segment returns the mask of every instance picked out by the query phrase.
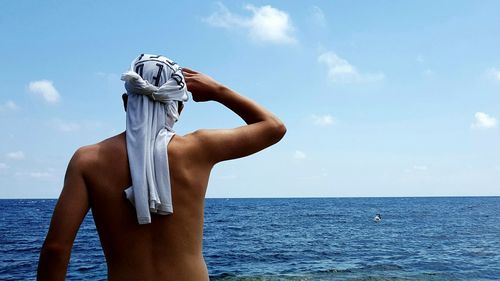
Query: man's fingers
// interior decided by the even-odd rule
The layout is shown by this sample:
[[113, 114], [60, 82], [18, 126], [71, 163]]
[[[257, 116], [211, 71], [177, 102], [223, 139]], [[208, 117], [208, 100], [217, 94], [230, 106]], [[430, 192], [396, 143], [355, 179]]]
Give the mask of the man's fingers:
[[184, 80], [187, 82], [195, 80], [194, 76], [188, 75], [184, 75]]
[[185, 73], [194, 74], [198, 73], [197, 72], [191, 69], [184, 67], [183, 66], [182, 71]]

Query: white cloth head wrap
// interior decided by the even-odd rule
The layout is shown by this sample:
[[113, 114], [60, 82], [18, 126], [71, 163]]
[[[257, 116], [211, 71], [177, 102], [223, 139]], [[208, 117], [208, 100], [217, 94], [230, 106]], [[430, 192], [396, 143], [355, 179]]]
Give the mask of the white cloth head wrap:
[[131, 63], [130, 70], [122, 74], [121, 80], [125, 81], [125, 85], [128, 95], [126, 115], [126, 135], [127, 151], [132, 182], [132, 186], [125, 190], [126, 197], [135, 205], [138, 223], [143, 224], [151, 223], [151, 213], [166, 215], [173, 213], [170, 178], [168, 162], [167, 145], [175, 133], [173, 129], [174, 123], [179, 119], [178, 102], [187, 102], [188, 96], [185, 81], [180, 67], [174, 62], [166, 57], [146, 54], [142, 54]]

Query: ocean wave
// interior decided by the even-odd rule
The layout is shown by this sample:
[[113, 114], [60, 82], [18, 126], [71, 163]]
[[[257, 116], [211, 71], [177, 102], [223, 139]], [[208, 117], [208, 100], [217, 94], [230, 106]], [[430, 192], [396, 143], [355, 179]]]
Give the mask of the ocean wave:
[[473, 280], [471, 279], [464, 279], [458, 278], [454, 274], [432, 273], [424, 273], [408, 275], [396, 275], [356, 274], [349, 270], [329, 270], [331, 271], [320, 273], [314, 273], [298, 275], [255, 275], [239, 276], [229, 273], [225, 273], [214, 276], [210, 276], [210, 281], [338, 281], [342, 280], [349, 281], [435, 281], [468, 280]]
[[308, 272], [284, 274], [265, 274], [243, 275], [227, 272], [209, 276], [211, 281], [338, 281], [342, 280], [351, 281], [441, 281], [474, 280], [473, 274], [469, 277], [462, 274], [438, 272], [406, 272], [402, 266], [395, 264], [375, 264], [356, 267], [346, 268], [336, 268], [324, 269]]

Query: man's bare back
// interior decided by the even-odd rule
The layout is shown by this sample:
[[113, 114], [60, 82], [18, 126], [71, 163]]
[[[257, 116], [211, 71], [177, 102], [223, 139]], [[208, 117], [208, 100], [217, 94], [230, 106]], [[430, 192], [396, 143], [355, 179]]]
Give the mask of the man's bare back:
[[48, 234], [41, 252], [38, 273], [38, 280], [64, 280], [72, 245], [80, 224], [90, 208], [94, 218], [108, 266], [108, 280], [166, 280], [187, 281], [208, 280], [208, 273], [202, 252], [204, 201], [210, 172], [214, 165], [222, 161], [246, 156], [261, 150], [279, 141], [285, 133], [286, 129], [279, 119], [254, 102], [221, 85], [209, 77], [186, 68], [184, 73], [189, 90], [196, 102], [211, 101], [218, 101], [238, 114], [248, 125], [233, 129], [213, 130], [199, 130], [185, 136], [175, 135], [168, 146], [168, 153], [174, 210], [174, 214], [166, 216], [153, 215], [151, 224], [139, 225], [136, 218], [135, 207], [124, 197], [124, 190], [131, 185], [131, 181], [127, 155], [125, 132], [96, 144], [80, 148], [75, 154], [69, 164], [65, 179], [64, 187], [55, 209]]

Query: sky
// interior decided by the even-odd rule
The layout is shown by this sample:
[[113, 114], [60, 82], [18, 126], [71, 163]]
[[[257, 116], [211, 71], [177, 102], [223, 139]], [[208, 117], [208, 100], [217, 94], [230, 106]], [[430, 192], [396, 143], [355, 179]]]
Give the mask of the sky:
[[[238, 92], [255, 100], [277, 115], [286, 124], [288, 131], [281, 142], [259, 153], [246, 158], [219, 163], [212, 172], [206, 197], [326, 197], [417, 196], [500, 196], [500, 22], [499, 1], [197, 1], [3, 1], [0, 16], [1, 53], [0, 90], [0, 198], [58, 198], [67, 164], [73, 153], [80, 147], [98, 142], [125, 130], [125, 115], [120, 99], [124, 90], [120, 75], [128, 69], [131, 61], [141, 53], [162, 54], [185, 66], [207, 74]], [[196, 103], [191, 100], [187, 104], [176, 127], [177, 133], [183, 135], [201, 128], [230, 128], [245, 124], [238, 116], [216, 102]]]

